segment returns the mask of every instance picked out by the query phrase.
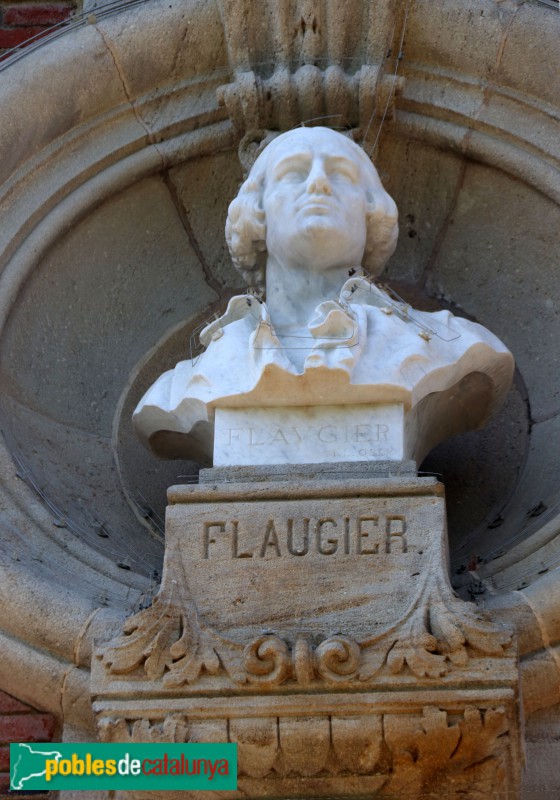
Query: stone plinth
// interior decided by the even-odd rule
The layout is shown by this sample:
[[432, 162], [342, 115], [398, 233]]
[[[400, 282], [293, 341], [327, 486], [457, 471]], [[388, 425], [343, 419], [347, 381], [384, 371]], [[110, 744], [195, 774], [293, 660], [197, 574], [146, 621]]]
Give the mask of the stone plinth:
[[463, 793], [500, 791], [510, 798], [516, 798], [520, 763], [516, 651], [508, 631], [498, 628], [475, 607], [456, 598], [447, 581], [444, 488], [432, 478], [393, 477], [347, 481], [280, 481], [171, 487], [166, 525], [166, 558], [161, 592], [152, 606], [126, 621], [123, 636], [99, 648], [93, 669], [93, 691], [100, 736], [105, 741], [233, 741], [239, 744], [239, 791], [229, 797], [411, 796], [458, 797]]

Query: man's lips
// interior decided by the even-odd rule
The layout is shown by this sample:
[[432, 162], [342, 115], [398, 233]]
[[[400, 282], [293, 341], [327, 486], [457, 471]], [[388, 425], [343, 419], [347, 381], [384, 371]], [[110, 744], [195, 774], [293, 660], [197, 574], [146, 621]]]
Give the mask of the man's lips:
[[316, 199], [311, 199], [299, 205], [298, 211], [303, 212], [318, 212], [323, 213], [334, 210], [334, 205], [330, 202], [326, 200]]

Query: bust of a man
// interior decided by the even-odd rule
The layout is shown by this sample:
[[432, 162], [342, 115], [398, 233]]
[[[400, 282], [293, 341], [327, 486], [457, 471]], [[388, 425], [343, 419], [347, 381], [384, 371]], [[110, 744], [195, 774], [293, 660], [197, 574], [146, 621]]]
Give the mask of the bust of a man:
[[[348, 137], [325, 128], [299, 128], [276, 137], [261, 153], [229, 209], [225, 233], [234, 263], [254, 292], [232, 298], [224, 315], [206, 327], [199, 337], [207, 349], [197, 361], [185, 360], [159, 378], [139, 403], [133, 418], [137, 433], [158, 455], [193, 459], [212, 464], [216, 412], [255, 413], [279, 408], [299, 438], [303, 436], [297, 422], [307, 413], [324, 422], [327, 409], [336, 417], [374, 414], [377, 409], [402, 409], [403, 445], [401, 457], [421, 459], [435, 444], [454, 433], [482, 426], [504, 397], [513, 376], [513, 357], [497, 338], [481, 326], [443, 311], [434, 313], [414, 311], [396, 301], [373, 282], [395, 249], [398, 231], [396, 205], [383, 188], [375, 168], [363, 150]], [[306, 436], [315, 436], [308, 425]]]

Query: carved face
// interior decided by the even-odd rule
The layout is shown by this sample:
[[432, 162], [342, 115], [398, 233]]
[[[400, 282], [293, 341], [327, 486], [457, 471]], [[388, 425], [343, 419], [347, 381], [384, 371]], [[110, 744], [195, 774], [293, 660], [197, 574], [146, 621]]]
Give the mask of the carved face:
[[366, 241], [367, 184], [362, 161], [355, 145], [344, 136], [325, 128], [301, 128], [280, 137], [269, 146], [262, 203], [266, 216], [266, 244], [268, 253], [284, 263], [324, 270], [332, 267], [353, 266], [361, 263]]

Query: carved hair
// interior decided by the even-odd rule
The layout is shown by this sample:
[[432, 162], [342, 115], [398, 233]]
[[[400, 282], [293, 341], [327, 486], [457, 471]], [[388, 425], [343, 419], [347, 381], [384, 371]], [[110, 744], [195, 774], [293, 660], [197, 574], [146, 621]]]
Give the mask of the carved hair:
[[[265, 279], [265, 260], [262, 254], [266, 253], [266, 218], [262, 203], [267, 163], [278, 142], [295, 133], [302, 133], [299, 128], [275, 138], [257, 158], [246, 180], [242, 185], [237, 196], [230, 204], [226, 224], [226, 239], [234, 265], [249, 285], [264, 289]], [[398, 235], [398, 212], [395, 202], [383, 188], [376, 169], [364, 151], [349, 138], [329, 129], [319, 128], [342, 138], [354, 150], [367, 185], [366, 242], [362, 263], [364, 269], [376, 276], [380, 273], [395, 249]]]

